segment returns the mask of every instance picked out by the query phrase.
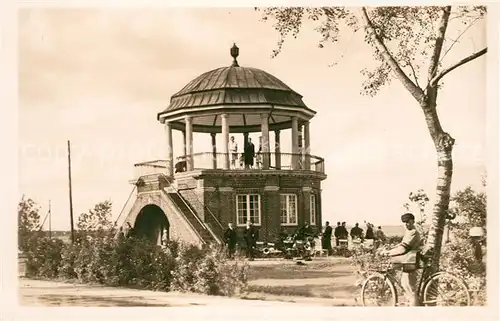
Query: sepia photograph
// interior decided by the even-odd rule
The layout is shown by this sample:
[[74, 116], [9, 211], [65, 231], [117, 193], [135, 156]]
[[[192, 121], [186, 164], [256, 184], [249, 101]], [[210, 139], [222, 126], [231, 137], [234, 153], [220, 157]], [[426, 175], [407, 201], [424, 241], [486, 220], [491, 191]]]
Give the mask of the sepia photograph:
[[498, 197], [488, 192], [497, 179], [489, 168], [489, 139], [497, 139], [488, 134], [488, 31], [489, 6], [472, 4], [424, 6], [243, 7], [22, 7], [17, 10], [18, 131], [18, 206], [17, 247], [18, 298], [20, 307], [213, 307], [250, 308], [393, 307], [486, 307], [491, 304], [489, 276], [487, 248], [488, 222], [488, 205]]

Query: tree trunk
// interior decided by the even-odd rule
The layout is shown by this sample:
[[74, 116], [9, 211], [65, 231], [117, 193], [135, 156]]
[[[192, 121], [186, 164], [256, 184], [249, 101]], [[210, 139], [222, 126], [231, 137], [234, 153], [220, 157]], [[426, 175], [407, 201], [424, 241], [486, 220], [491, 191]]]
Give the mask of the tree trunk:
[[445, 224], [448, 213], [453, 170], [452, 153], [453, 147], [455, 140], [447, 133], [442, 130], [436, 110], [437, 87], [432, 88], [428, 88], [428, 95], [422, 106], [430, 135], [433, 140], [437, 154], [438, 175], [437, 180], [436, 197], [432, 214], [430, 218], [430, 227], [423, 253], [432, 258], [432, 265], [436, 271], [439, 267], [439, 263]]
[[442, 148], [445, 146], [439, 146], [437, 149], [438, 171], [436, 194], [436, 198], [431, 218], [429, 231], [424, 252], [432, 257], [433, 267], [438, 270], [445, 224], [449, 207], [451, 184], [453, 171], [452, 152], [453, 140], [449, 135], [444, 133], [442, 141], [448, 140], [440, 144], [452, 144], [447, 148]]

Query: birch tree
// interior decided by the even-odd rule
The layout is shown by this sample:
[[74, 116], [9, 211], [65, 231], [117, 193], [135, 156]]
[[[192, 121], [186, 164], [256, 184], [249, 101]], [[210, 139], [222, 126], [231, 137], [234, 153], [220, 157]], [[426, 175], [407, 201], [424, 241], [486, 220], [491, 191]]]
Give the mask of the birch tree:
[[[442, 126], [438, 114], [438, 93], [446, 76], [452, 75], [452, 71], [484, 55], [487, 51], [486, 47], [474, 52], [449, 65], [443, 65], [443, 60], [470, 27], [486, 17], [486, 7], [480, 6], [439, 6], [409, 7], [365, 7], [357, 8], [335, 7], [312, 8], [290, 7], [273, 7], [257, 9], [262, 12], [264, 21], [274, 20], [273, 26], [281, 37], [271, 57], [277, 56], [283, 49], [283, 45], [288, 36], [297, 37], [306, 19], [317, 23], [316, 30], [322, 35], [318, 47], [323, 47], [326, 43], [338, 41], [341, 31], [348, 29], [354, 32], [363, 32], [365, 41], [379, 65], [372, 70], [362, 69], [362, 73], [365, 77], [361, 93], [373, 96], [393, 79], [397, 79], [415, 100], [415, 106], [421, 110], [437, 155], [437, 193], [430, 221], [430, 228], [424, 249], [424, 253], [432, 257], [435, 269], [439, 264], [444, 227], [448, 212], [453, 170], [452, 152], [455, 140]], [[454, 39], [447, 38], [448, 23], [458, 18], [463, 27], [458, 37]]]

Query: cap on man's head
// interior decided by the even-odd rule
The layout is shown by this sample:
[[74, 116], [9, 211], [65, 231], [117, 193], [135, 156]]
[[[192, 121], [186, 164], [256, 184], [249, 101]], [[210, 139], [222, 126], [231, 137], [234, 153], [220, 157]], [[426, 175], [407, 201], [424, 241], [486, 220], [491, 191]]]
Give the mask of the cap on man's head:
[[401, 216], [401, 221], [404, 223], [408, 222], [410, 220], [415, 220], [415, 218], [413, 214], [411, 213], [406, 213]]

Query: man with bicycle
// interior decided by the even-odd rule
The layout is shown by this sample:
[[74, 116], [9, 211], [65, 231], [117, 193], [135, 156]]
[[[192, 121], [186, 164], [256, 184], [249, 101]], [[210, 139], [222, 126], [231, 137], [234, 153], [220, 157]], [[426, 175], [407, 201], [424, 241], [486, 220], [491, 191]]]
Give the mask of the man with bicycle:
[[[405, 234], [400, 244], [390, 250], [384, 250], [379, 253], [382, 255], [386, 255], [395, 258], [396, 260], [401, 259], [404, 261], [404, 256], [421, 250], [421, 238], [419, 233], [415, 226], [415, 218], [413, 214], [409, 213], [406, 213], [401, 216], [401, 220], [405, 225]], [[416, 260], [415, 262], [415, 269], [404, 269], [401, 278], [401, 284], [408, 297], [410, 306], [417, 306], [419, 301], [419, 300], [416, 288], [417, 284]]]

